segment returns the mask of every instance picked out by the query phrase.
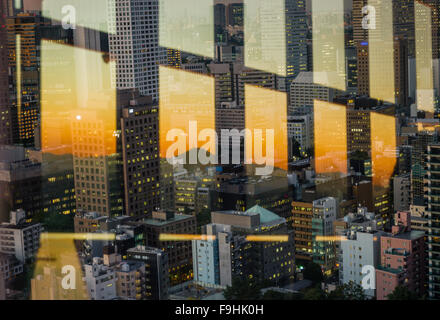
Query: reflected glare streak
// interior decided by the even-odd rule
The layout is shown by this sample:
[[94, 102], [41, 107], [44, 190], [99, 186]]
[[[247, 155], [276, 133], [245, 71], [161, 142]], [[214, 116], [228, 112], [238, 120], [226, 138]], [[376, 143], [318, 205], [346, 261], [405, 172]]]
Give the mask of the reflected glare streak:
[[416, 96], [418, 110], [433, 113], [435, 105], [434, 96], [433, 56], [432, 35], [432, 25], [431, 8], [415, 0], [415, 28], [416, 50], [416, 59], [417, 97]]
[[159, 45], [163, 47], [175, 49], [210, 58], [214, 58], [214, 15], [213, 0], [159, 0]]
[[315, 168], [316, 174], [336, 173], [347, 174], [348, 170], [347, 163], [347, 131], [346, 108], [345, 106], [317, 100], [315, 100], [314, 107], [315, 123], [314, 127], [315, 149]]
[[346, 89], [345, 54], [344, 31], [344, 4], [343, 0], [312, 0], [312, 14], [313, 36], [313, 62], [314, 82], [321, 85], [338, 89], [344, 91]]
[[286, 77], [286, 33], [285, 0], [244, 0], [244, 32], [245, 38], [244, 42], [245, 52], [245, 62], [246, 66], [252, 68], [276, 74]]

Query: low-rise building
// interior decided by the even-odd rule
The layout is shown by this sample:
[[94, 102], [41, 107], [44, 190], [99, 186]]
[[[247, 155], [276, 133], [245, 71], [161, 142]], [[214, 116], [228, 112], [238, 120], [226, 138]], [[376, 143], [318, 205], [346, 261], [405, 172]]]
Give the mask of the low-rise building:
[[39, 248], [40, 235], [43, 230], [41, 223], [26, 223], [26, 215], [24, 211], [19, 209], [19, 210], [11, 212], [10, 222], [0, 224], [0, 253], [11, 254], [15, 256], [22, 263], [34, 258]]

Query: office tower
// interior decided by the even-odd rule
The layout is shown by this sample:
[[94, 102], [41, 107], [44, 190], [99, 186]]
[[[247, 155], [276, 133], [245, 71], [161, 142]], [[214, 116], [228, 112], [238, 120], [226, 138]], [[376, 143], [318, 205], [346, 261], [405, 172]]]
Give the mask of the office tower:
[[410, 209], [411, 197], [411, 181], [410, 174], [406, 173], [393, 178], [393, 187], [394, 211], [407, 211]]
[[116, 17], [115, 22], [110, 19], [109, 28], [115, 31], [115, 34], [109, 33], [109, 42], [110, 54], [117, 62], [116, 72], [113, 76], [113, 80], [118, 89], [130, 89], [137, 88], [142, 96], [152, 96], [153, 100], [157, 101], [159, 97], [159, 77], [158, 72], [159, 64], [166, 64], [166, 49], [159, 47], [159, 29], [158, 25], [159, 15], [159, 0], [130, 0], [128, 1], [116, 1], [112, 9], [112, 16]]
[[13, 254], [22, 263], [29, 262], [35, 257], [40, 245], [40, 235], [43, 230], [43, 226], [39, 223], [30, 223], [26, 222], [26, 214], [23, 210], [11, 211], [11, 217], [9, 223], [4, 223], [0, 224], [0, 236], [3, 240], [0, 244], [0, 253]]
[[214, 5], [214, 20], [216, 25], [222, 28], [226, 27], [226, 8], [225, 4], [219, 3]]
[[425, 197], [427, 201], [428, 221], [428, 236], [427, 240], [428, 248], [428, 288], [429, 298], [434, 299], [440, 299], [440, 265], [438, 261], [440, 257], [440, 247], [437, 240], [440, 233], [438, 230], [440, 227], [438, 220], [440, 213], [440, 202], [437, 196], [440, 195], [438, 181], [440, 169], [440, 145], [436, 144], [431, 144], [427, 147], [426, 158], [427, 173], [426, 182], [427, 183]]
[[348, 92], [354, 95], [357, 93], [358, 74], [357, 59], [357, 52], [356, 47], [352, 46], [346, 48], [345, 53], [346, 51], [346, 68], [347, 76], [346, 74], [347, 90]]
[[292, 82], [290, 88], [290, 95], [289, 114], [300, 113], [305, 113], [300, 111], [305, 107], [308, 106], [313, 110], [314, 100], [319, 100], [323, 101], [332, 102], [334, 98], [335, 94], [335, 90], [331, 88], [322, 86], [314, 83], [313, 72], [301, 72]]
[[174, 210], [174, 185], [173, 170], [173, 166], [165, 159], [160, 159], [160, 168], [161, 172], [160, 187], [160, 209], [165, 211], [170, 210]]
[[438, 138], [433, 132], [426, 131], [422, 131], [417, 133], [415, 137], [410, 140], [410, 145], [412, 145], [411, 160], [411, 194], [412, 204], [419, 205], [423, 205], [425, 192], [424, 187], [424, 177], [426, 173], [425, 153], [429, 144], [436, 143]]
[[408, 41], [401, 38], [396, 37], [394, 41], [394, 72], [395, 90], [396, 104], [400, 106], [407, 106], [408, 102], [409, 93], [408, 82], [408, 75], [409, 77], [408, 68]]
[[26, 13], [18, 13], [17, 15], [6, 19], [6, 24], [8, 31], [9, 61], [9, 67], [11, 68], [13, 89], [10, 93], [13, 98], [11, 109], [13, 111], [12, 120], [12, 125], [13, 139], [14, 143], [20, 143], [29, 146], [33, 146], [34, 142], [34, 130], [39, 118], [40, 110], [40, 94], [39, 71], [40, 65], [39, 56], [41, 33], [40, 28], [49, 24], [48, 21], [41, 17]]
[[[198, 269], [195, 273], [199, 281], [207, 282], [209, 276], [209, 283], [224, 286], [230, 285], [235, 277], [253, 279], [260, 281], [267, 280], [274, 284], [281, 285], [288, 283], [293, 279], [294, 271], [294, 247], [293, 232], [287, 228], [287, 220], [257, 205], [244, 212], [232, 210], [211, 212], [212, 224], [207, 226], [207, 232], [216, 235], [217, 244], [210, 239], [197, 241], [196, 254], [199, 248], [203, 253], [202, 246], [209, 243], [208, 251], [212, 247], [214, 251], [210, 255], [194, 257], [194, 262], [199, 263], [193, 267]], [[274, 241], [269, 244], [257, 241], [251, 241], [253, 237], [268, 238], [281, 235], [287, 239], [281, 242]], [[209, 265], [209, 271], [203, 267]], [[218, 245], [218, 253], [216, 248]]]
[[12, 143], [11, 112], [10, 111], [8, 75], [8, 37], [6, 25], [6, 19], [7, 10], [6, 6], [7, 4], [6, 0], [2, 0], [0, 3], [0, 7], [2, 12], [0, 15], [0, 145]]
[[285, 4], [286, 16], [286, 44], [287, 72], [286, 91], [289, 91], [291, 81], [301, 73], [308, 70], [307, 51], [307, 36], [308, 30], [305, 0], [286, 0]]
[[334, 228], [333, 224], [337, 217], [337, 209], [336, 198], [329, 197], [313, 201], [312, 235], [313, 243], [312, 261], [320, 265], [325, 274], [332, 274], [336, 264], [336, 260], [334, 244], [334, 240], [330, 238], [334, 236]]
[[[421, 297], [426, 293], [426, 258], [425, 235], [424, 231], [417, 231], [411, 230], [411, 216], [409, 212], [397, 212], [395, 219], [395, 224], [392, 228], [392, 232], [381, 236], [380, 242], [380, 265], [376, 269], [376, 280], [377, 300], [386, 300], [388, 295], [392, 293], [397, 286], [406, 286], [408, 290]], [[431, 280], [436, 276], [431, 276], [431, 270], [435, 268], [435, 263], [432, 259], [432, 253], [429, 249], [429, 280], [429, 298], [436, 298], [436, 287]]]
[[357, 45], [361, 42], [366, 41], [368, 41], [368, 29], [363, 28], [362, 24], [365, 14], [364, 14], [362, 9], [366, 6], [368, 5], [368, 0], [353, 0], [353, 9], [352, 13], [353, 25], [353, 38], [355, 45]]
[[146, 218], [138, 222], [144, 229], [145, 240], [148, 247], [152, 247], [160, 249], [167, 253], [169, 261], [169, 269], [170, 285], [173, 286], [192, 279], [192, 258], [191, 254], [192, 250], [190, 241], [172, 241], [160, 240], [161, 234], [185, 234], [190, 235], [196, 233], [196, 217], [182, 214], [176, 214], [170, 210], [166, 212], [154, 212]]
[[[377, 101], [364, 98], [347, 99], [347, 143], [348, 141], [347, 149], [348, 153], [356, 151], [371, 153], [371, 117], [373, 112], [391, 116], [394, 116], [395, 111], [395, 107], [389, 104], [381, 105], [377, 105]], [[338, 99], [337, 101], [343, 101]]]
[[[94, 211], [104, 215], [113, 216], [122, 214], [123, 210], [122, 179], [122, 158], [119, 138], [116, 140], [114, 135], [110, 135], [109, 132], [114, 125], [102, 119], [96, 111], [90, 111], [84, 109], [71, 121], [72, 149], [74, 167], [76, 204], [77, 210]], [[113, 144], [116, 144], [116, 150], [113, 150]]]
[[145, 265], [145, 298], [148, 300], [164, 300], [168, 299], [169, 279], [169, 266], [167, 253], [159, 249], [145, 246], [137, 246], [128, 250], [127, 251], [127, 259], [131, 260], [142, 261]]
[[133, 96], [127, 105], [123, 107], [121, 121], [122, 143], [122, 149], [124, 169], [124, 178], [125, 214], [132, 216], [136, 216], [145, 215], [160, 207], [160, 194], [158, 138], [158, 109], [157, 104], [153, 104], [150, 97], [145, 97]]
[[216, 108], [219, 108], [223, 102], [230, 102], [234, 101], [234, 86], [232, 74], [233, 74], [232, 69], [232, 65], [228, 63], [212, 63], [208, 65], [210, 73], [215, 76], [215, 98]]
[[296, 265], [303, 265], [304, 263], [312, 260], [313, 246], [312, 228], [313, 210], [313, 204], [310, 202], [300, 202], [294, 201], [292, 204], [292, 217], [287, 220], [292, 223], [294, 233], [295, 249], [295, 253]]
[[414, 8], [414, 0], [393, 0], [393, 6], [394, 30], [395, 36], [400, 37], [407, 40], [408, 46], [408, 57], [415, 57], [415, 32], [414, 19], [415, 15]]
[[[278, 89], [285, 92], [289, 91], [291, 81], [301, 72], [307, 71], [308, 67], [307, 50], [307, 34], [308, 32], [307, 19], [304, 0], [285, 0], [283, 4], [284, 8], [284, 19], [280, 17], [280, 13], [274, 11], [274, 5], [270, 2], [262, 2], [256, 13], [255, 21], [263, 26], [267, 26], [261, 34], [256, 32], [249, 38], [257, 38], [252, 41], [258, 41], [264, 50], [259, 49], [248, 53], [252, 59], [261, 61], [262, 65], [268, 70], [276, 70], [279, 76], [278, 83]], [[279, 25], [281, 18], [285, 25]], [[279, 27], [284, 27], [286, 31], [279, 30]], [[285, 59], [285, 62], [278, 59]], [[275, 60], [274, 57], [280, 57]]]

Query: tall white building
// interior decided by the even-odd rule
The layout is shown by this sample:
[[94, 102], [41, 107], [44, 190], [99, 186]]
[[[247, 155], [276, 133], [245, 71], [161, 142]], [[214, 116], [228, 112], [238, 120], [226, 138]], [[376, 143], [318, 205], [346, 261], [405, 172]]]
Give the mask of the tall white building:
[[120, 0], [114, 2], [114, 5], [109, 8], [109, 16], [113, 18], [109, 22], [109, 45], [111, 57], [116, 60], [116, 69], [112, 76], [112, 80], [118, 89], [123, 89], [138, 88], [141, 95], [151, 95], [157, 102], [159, 95], [159, 64], [165, 64], [167, 59], [166, 49], [159, 47], [159, 0]]
[[375, 283], [368, 283], [368, 280], [363, 281], [364, 278], [367, 279], [371, 272], [375, 272], [373, 268], [377, 267], [380, 261], [380, 241], [381, 231], [371, 231], [367, 232], [351, 231], [347, 231], [347, 240], [341, 242], [341, 266], [339, 275], [341, 284], [347, 284], [351, 281], [362, 286], [365, 290], [365, 294], [371, 297], [375, 297]]

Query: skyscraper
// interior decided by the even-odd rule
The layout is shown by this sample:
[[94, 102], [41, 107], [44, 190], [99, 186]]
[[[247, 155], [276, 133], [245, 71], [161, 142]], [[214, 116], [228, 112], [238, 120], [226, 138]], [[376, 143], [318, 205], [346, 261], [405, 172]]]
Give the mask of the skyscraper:
[[121, 127], [124, 173], [125, 214], [135, 216], [148, 214], [160, 206], [159, 173], [158, 126], [158, 110], [157, 106], [151, 103], [151, 97], [145, 97], [133, 96], [122, 110]]
[[159, 77], [158, 72], [159, 64], [166, 63], [167, 54], [164, 48], [159, 47], [159, 28], [158, 24], [159, 16], [159, 0], [129, 0], [127, 1], [116, 1], [112, 9], [112, 15], [115, 19], [109, 19], [109, 28], [116, 33], [109, 33], [109, 42], [110, 54], [117, 62], [116, 71], [112, 76], [113, 81], [116, 85], [118, 89], [126, 89], [137, 88], [142, 96], [150, 95], [154, 100], [158, 100]]
[[7, 10], [6, 6], [7, 4], [6, 0], [1, 0], [0, 6], [2, 14], [0, 14], [0, 144], [9, 144], [12, 142], [11, 131], [11, 117], [9, 105], [8, 84], [8, 61], [7, 32], [5, 20]]

